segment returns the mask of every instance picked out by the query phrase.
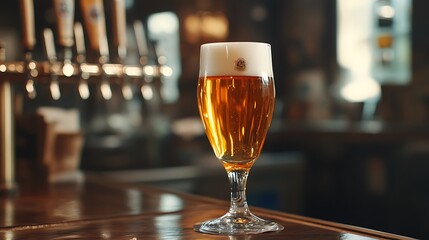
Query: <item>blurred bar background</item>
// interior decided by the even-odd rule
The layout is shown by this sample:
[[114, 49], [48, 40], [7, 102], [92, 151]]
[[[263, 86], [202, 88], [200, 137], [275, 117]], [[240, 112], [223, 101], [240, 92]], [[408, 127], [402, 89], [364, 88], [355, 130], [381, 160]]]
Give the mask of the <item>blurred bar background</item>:
[[[23, 8], [29, 1], [4, 1], [0, 10], [0, 36], [1, 50], [0, 69], [2, 114], [6, 116], [2, 126], [2, 188], [13, 188], [15, 177], [17, 183], [28, 181], [79, 181], [86, 172], [136, 184], [147, 183], [197, 194], [228, 199], [228, 185], [224, 170], [215, 158], [206, 138], [198, 113], [196, 97], [200, 45], [207, 42], [222, 41], [260, 41], [272, 44], [274, 74], [276, 85], [276, 112], [261, 158], [255, 165], [249, 183], [249, 204], [423, 239], [429, 237], [429, 193], [428, 188], [429, 122], [429, 34], [427, 13], [429, 2], [421, 0], [286, 0], [221, 0], [135, 1], [131, 0], [53, 1], [38, 1], [34, 3], [34, 19], [23, 21]], [[34, 23], [34, 40], [30, 31], [24, 25]], [[12, 157], [6, 148], [12, 148], [14, 153]]]

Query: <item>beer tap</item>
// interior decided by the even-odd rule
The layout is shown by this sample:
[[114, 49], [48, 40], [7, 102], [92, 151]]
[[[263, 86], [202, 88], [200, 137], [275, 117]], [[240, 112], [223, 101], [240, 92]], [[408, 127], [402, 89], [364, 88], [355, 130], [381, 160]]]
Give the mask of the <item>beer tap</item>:
[[126, 25], [126, 19], [125, 0], [112, 0], [112, 18], [113, 34], [114, 32], [113, 38], [116, 49], [117, 49], [118, 59], [119, 62], [122, 63], [126, 57], [127, 51]]
[[80, 22], [76, 22], [74, 25], [75, 45], [77, 54], [76, 61], [79, 66], [80, 74], [81, 72], [80, 79], [78, 85], [78, 90], [79, 94], [82, 99], [88, 99], [90, 95], [90, 93], [88, 85], [89, 73], [88, 73], [82, 69], [83, 65], [84, 65], [86, 60], [85, 56], [86, 52], [85, 45], [84, 34], [82, 25]]
[[83, 17], [85, 25], [88, 31], [90, 45], [93, 50], [97, 51], [99, 55], [98, 62], [101, 76], [100, 89], [102, 96], [106, 101], [112, 98], [112, 92], [110, 84], [108, 80], [108, 76], [102, 66], [107, 63], [109, 59], [109, 53], [105, 22], [104, 9], [102, 0], [81, 0], [80, 3], [82, 10]]
[[55, 70], [54, 69], [57, 65], [57, 59], [55, 47], [54, 38], [52, 30], [48, 28], [45, 28], [43, 32], [45, 47], [46, 54], [50, 64], [50, 73], [51, 79], [49, 88], [50, 88], [51, 95], [54, 100], [58, 100], [61, 96], [61, 94], [58, 79], [58, 75], [57, 75]]
[[[112, 0], [112, 8], [113, 12], [112, 13], [114, 40], [115, 47], [117, 50], [118, 58], [118, 62], [124, 66], [127, 53], [127, 49], [126, 26], [126, 17], [125, 0]], [[133, 97], [133, 92], [128, 78], [126, 74], [123, 74], [122, 94], [125, 100], [131, 100]]]
[[[149, 54], [146, 36], [144, 27], [141, 21], [137, 20], [136, 20], [133, 25], [138, 50], [140, 58], [139, 61], [143, 69], [143, 73], [145, 67], [148, 63], [148, 52]], [[143, 83], [140, 89], [142, 95], [145, 100], [148, 100], [152, 99], [153, 95], [153, 89], [149, 86]], [[148, 73], [147, 75], [143, 77], [143, 81], [145, 82], [150, 75]]]
[[73, 38], [74, 9], [75, 1], [73, 0], [54, 0], [54, 7], [57, 19], [58, 44], [62, 47], [63, 53], [63, 64], [62, 71], [64, 76], [68, 77], [72, 76], [74, 72], [74, 68], [71, 62], [72, 56], [72, 47], [74, 43]]
[[140, 63], [143, 67], [144, 66], [148, 63], [148, 48], [144, 27], [141, 21], [137, 20], [133, 24], [137, 46], [139, 53], [140, 59]]
[[[155, 121], [162, 121], [161, 118], [162, 99], [159, 91], [161, 82], [160, 80], [161, 74], [160, 70], [161, 68], [157, 53], [154, 44], [148, 44], [145, 32], [145, 29], [141, 21], [134, 21], [134, 29], [136, 37], [137, 45], [140, 56], [140, 63], [142, 66], [143, 72], [142, 76], [143, 80], [140, 90], [143, 98], [146, 102], [146, 107], [149, 114], [149, 118], [151, 118]], [[149, 64], [149, 51], [154, 57], [154, 64]]]
[[38, 73], [36, 68], [36, 64], [33, 60], [32, 52], [36, 43], [35, 34], [34, 11], [34, 7], [33, 0], [21, 0], [20, 3], [22, 14], [23, 43], [24, 53], [24, 57], [26, 65], [27, 81], [25, 86], [27, 93], [28, 97], [32, 99], [36, 98], [37, 94], [35, 87], [34, 78], [38, 76]]

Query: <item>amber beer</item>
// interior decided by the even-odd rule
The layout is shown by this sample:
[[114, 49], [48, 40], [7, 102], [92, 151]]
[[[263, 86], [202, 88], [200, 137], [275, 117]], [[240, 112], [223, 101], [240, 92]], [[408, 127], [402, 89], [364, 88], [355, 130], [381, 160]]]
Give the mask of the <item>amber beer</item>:
[[205, 127], [207, 136], [217, 157], [222, 160], [226, 165], [231, 164], [237, 167], [246, 167], [247, 164], [251, 164], [260, 154], [268, 129], [271, 122], [274, 105], [274, 84], [272, 78], [263, 79], [257, 76], [235, 76], [231, 77], [203, 77], [199, 78], [198, 87], [198, 104], [202, 120]]
[[221, 42], [201, 45], [200, 60], [200, 69], [197, 90], [197, 99], [200, 115], [209, 141], [217, 157], [222, 162], [227, 173], [230, 184], [231, 201], [230, 208], [225, 215], [194, 224], [194, 231], [205, 233], [228, 235], [228, 236], [254, 234], [273, 231], [280, 231], [285, 228], [278, 223], [260, 218], [251, 213], [246, 200], [246, 184], [249, 171], [261, 152], [272, 118], [274, 107], [275, 92], [271, 58], [271, 47], [268, 43], [246, 42]]
[[[248, 169], [252, 166], [255, 159], [260, 155], [273, 115], [275, 93], [270, 60], [271, 56], [260, 55], [255, 59], [254, 55], [258, 53], [258, 49], [241, 49], [240, 44], [230, 48], [226, 57], [221, 54], [219, 56], [213, 55], [205, 56], [202, 49], [202, 58], [206, 57], [208, 61], [202, 60], [203, 65], [199, 69], [204, 69], [200, 75], [197, 88], [198, 106], [208, 139], [218, 159], [222, 160], [224, 166], [227, 170]], [[230, 59], [230, 62], [223, 60], [224, 59]]]

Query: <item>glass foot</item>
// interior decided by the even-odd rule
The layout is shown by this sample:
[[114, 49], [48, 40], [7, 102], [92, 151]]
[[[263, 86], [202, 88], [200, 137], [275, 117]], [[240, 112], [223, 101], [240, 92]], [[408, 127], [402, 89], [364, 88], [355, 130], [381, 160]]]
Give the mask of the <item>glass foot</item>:
[[238, 235], [255, 234], [267, 232], [280, 231], [284, 229], [283, 226], [274, 222], [262, 219], [252, 214], [244, 216], [238, 216], [228, 213], [223, 216], [219, 218], [210, 220], [194, 225], [194, 230], [198, 232], [206, 233], [210, 234], [229, 235]]

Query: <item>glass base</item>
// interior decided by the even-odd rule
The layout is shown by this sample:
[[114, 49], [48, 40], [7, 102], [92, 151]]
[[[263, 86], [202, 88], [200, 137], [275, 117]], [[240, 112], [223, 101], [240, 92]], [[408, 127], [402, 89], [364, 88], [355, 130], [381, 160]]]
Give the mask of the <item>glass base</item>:
[[194, 230], [198, 232], [211, 234], [226, 235], [236, 235], [257, 234], [267, 232], [272, 232], [284, 230], [283, 226], [274, 222], [262, 219], [250, 213], [250, 214], [243, 216], [237, 215], [239, 216], [228, 213], [223, 216], [217, 219], [213, 219], [194, 225]]

